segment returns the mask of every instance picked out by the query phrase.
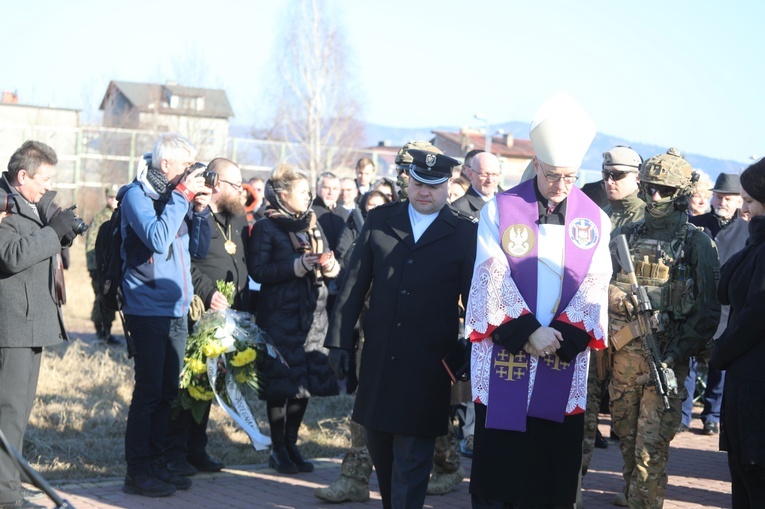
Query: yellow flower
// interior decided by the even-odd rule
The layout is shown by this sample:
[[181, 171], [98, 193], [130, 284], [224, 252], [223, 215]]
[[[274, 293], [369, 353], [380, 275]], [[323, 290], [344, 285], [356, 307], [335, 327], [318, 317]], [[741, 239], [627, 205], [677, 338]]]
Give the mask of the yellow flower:
[[231, 361], [230, 364], [235, 367], [241, 367], [246, 365], [255, 360], [256, 354], [253, 349], [248, 347], [243, 351], [238, 352]]
[[203, 348], [203, 352], [206, 357], [212, 357], [214, 358], [220, 356], [227, 349], [218, 341], [213, 340], [205, 344]]
[[189, 359], [187, 364], [190, 371], [195, 374], [201, 374], [207, 371], [205, 363], [199, 360], [195, 359]]
[[242, 384], [246, 383], [247, 379], [248, 378], [246, 373], [244, 372], [240, 372], [235, 375], [235, 379], [237, 383]]
[[207, 391], [196, 386], [192, 385], [188, 387], [188, 391], [191, 397], [198, 400], [207, 401], [213, 399], [214, 395], [213, 391]]

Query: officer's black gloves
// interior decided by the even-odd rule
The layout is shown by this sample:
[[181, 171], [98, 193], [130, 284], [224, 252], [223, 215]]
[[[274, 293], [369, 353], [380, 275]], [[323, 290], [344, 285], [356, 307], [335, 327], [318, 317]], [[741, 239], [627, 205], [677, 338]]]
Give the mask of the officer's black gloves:
[[61, 241], [68, 235], [72, 240], [76, 235], [73, 230], [75, 217], [76, 217], [73, 210], [65, 209], [58, 209], [51, 217], [48, 222], [48, 225], [52, 227]]
[[344, 380], [349, 371], [350, 367], [350, 355], [347, 350], [340, 348], [331, 348], [329, 352], [329, 363], [338, 380]]

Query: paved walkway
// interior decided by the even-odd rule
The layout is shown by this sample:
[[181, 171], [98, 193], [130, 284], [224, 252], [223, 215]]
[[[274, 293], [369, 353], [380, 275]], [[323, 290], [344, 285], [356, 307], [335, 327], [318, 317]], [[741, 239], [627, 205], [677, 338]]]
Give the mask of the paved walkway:
[[[122, 479], [111, 478], [73, 484], [52, 483], [57, 492], [76, 509], [131, 508], [166, 509], [217, 508], [234, 508], [257, 509], [261, 508], [298, 509], [340, 507], [345, 509], [382, 507], [374, 475], [371, 483], [372, 497], [368, 503], [346, 503], [341, 506], [323, 503], [312, 495], [314, 488], [331, 483], [339, 475], [340, 459], [315, 460], [316, 468], [313, 473], [290, 476], [277, 474], [265, 465], [256, 465], [228, 468], [217, 474], [201, 474], [193, 477], [194, 484], [189, 491], [180, 491], [168, 498], [154, 499], [123, 494], [121, 490]], [[717, 451], [717, 437], [702, 436], [700, 420], [695, 420], [693, 432], [680, 434], [672, 443], [668, 470], [670, 474], [664, 507], [668, 509], [681, 508], [730, 508], [730, 480], [725, 453]], [[612, 441], [607, 450], [596, 449], [589, 472], [583, 480], [585, 509], [613, 508], [612, 499], [623, 483], [621, 475], [621, 456], [616, 442]], [[470, 509], [467, 478], [457, 489], [448, 495], [427, 497], [425, 507], [436, 509]], [[55, 504], [44, 499], [34, 501], [46, 508], [54, 508]], [[604, 436], [608, 436], [608, 423], [604, 419], [599, 427]], [[463, 466], [469, 473], [470, 461], [464, 460]]]

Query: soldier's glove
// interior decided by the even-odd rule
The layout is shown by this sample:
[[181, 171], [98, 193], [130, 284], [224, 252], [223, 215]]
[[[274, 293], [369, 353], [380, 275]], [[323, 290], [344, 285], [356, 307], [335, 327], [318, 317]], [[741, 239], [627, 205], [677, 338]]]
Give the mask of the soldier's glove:
[[344, 380], [349, 371], [350, 367], [350, 355], [347, 350], [340, 348], [331, 348], [329, 352], [329, 363], [338, 380]]
[[634, 306], [629, 295], [620, 288], [614, 285], [609, 285], [609, 309], [610, 311], [620, 315], [633, 316], [634, 312]]
[[73, 231], [75, 216], [74, 210], [65, 209], [58, 209], [51, 217], [48, 222], [48, 226], [52, 227], [56, 233], [61, 242], [69, 233], [71, 238], [77, 235]]

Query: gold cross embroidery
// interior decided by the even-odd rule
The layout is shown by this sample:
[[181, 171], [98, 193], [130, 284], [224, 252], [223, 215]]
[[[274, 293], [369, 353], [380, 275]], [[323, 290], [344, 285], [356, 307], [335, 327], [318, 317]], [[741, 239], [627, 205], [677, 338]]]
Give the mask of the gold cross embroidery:
[[517, 380], [524, 376], [527, 368], [528, 368], [528, 361], [526, 353], [522, 351], [520, 352], [511, 359], [508, 351], [503, 349], [497, 354], [494, 363], [494, 365], [497, 375], [506, 380], [511, 381]]
[[571, 364], [568, 362], [561, 361], [559, 357], [555, 354], [551, 354], [544, 358], [544, 362], [554, 370], [560, 371], [567, 369]]

